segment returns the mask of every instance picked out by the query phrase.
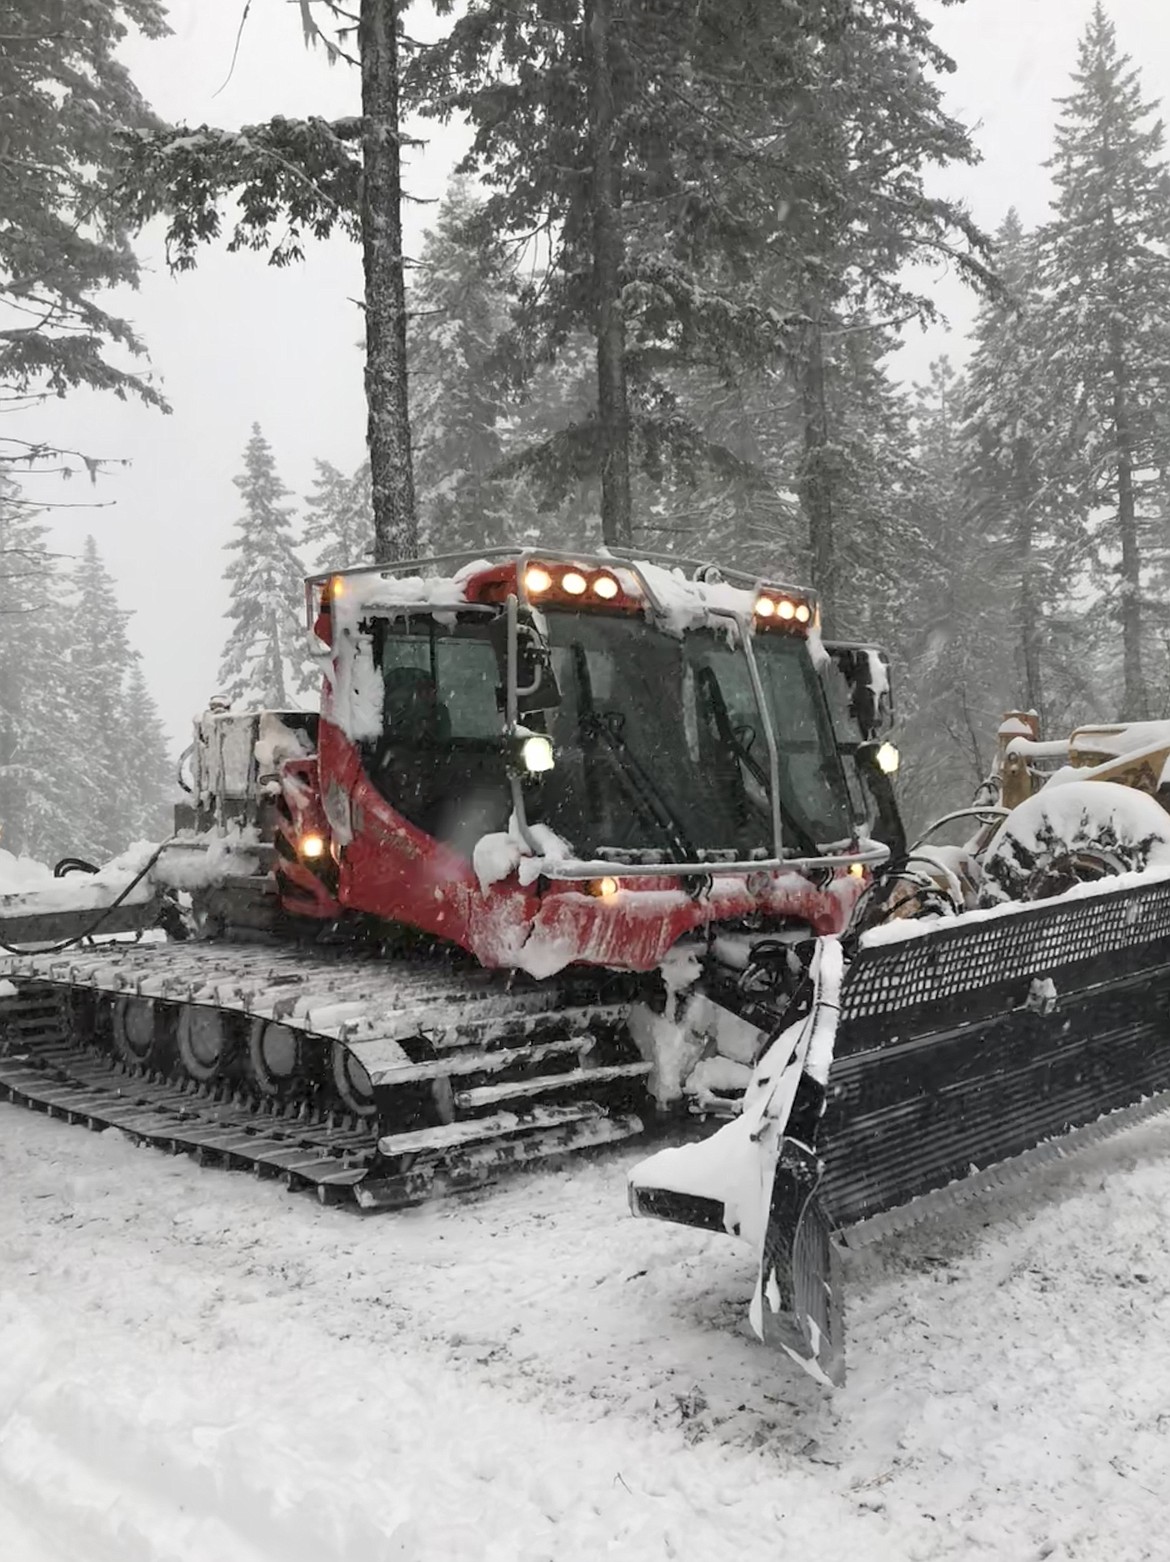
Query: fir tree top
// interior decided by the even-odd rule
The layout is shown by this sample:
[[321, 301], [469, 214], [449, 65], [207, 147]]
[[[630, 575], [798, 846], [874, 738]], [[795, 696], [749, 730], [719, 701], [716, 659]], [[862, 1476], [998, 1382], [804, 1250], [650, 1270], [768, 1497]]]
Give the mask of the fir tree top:
[[245, 503], [227, 547], [232, 556], [224, 575], [232, 590], [228, 616], [232, 623], [219, 676], [230, 698], [247, 700], [269, 708], [284, 709], [314, 682], [303, 620], [303, 568], [293, 548], [292, 507], [284, 503], [290, 492], [278, 475], [272, 450], [256, 422], [245, 451], [245, 470], [233, 480]]

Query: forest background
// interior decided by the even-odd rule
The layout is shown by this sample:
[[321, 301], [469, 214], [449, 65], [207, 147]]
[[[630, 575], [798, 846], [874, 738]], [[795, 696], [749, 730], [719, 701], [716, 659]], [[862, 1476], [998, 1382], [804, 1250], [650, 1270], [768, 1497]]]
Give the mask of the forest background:
[[[630, 512], [635, 543], [817, 583], [832, 634], [882, 639], [895, 656], [908, 809], [916, 818], [964, 802], [986, 768], [1000, 711], [1034, 707], [1051, 731], [1095, 717], [1168, 715], [1165, 586], [1170, 387], [1167, 179], [1158, 122], [1105, 11], [1086, 12], [1063, 103], [1045, 105], [1055, 136], [1048, 220], [1028, 227], [1004, 205], [989, 242], [947, 198], [976, 147], [937, 90], [948, 74], [917, 18], [944, 19], [938, 5], [862, 7], [879, 26], [835, 44], [828, 7], [804, 7], [805, 61], [791, 38], [761, 40], [797, 62], [787, 83], [741, 90], [749, 50], [722, 33], [697, 53], [701, 85], [733, 83], [705, 137], [683, 135], [695, 112], [675, 40], [632, 30], [658, 48], [636, 86], [659, 94], [646, 121], [669, 146], [670, 189], [652, 185], [662, 148], [637, 143], [622, 220], [635, 274], [625, 281], [633, 438]], [[226, 584], [198, 598], [179, 570], [117, 592], [82, 524], [106, 544], [121, 524], [118, 468], [101, 467], [92, 493], [75, 481], [64, 502], [103, 506], [94, 515], [58, 511], [61, 471], [131, 447], [117, 419], [91, 444], [96, 392], [142, 393], [67, 371], [49, 422], [36, 399], [48, 370], [0, 348], [3, 379], [25, 410], [7, 410], [0, 505], [0, 845], [49, 857], [69, 848], [100, 855], [163, 827], [167, 740], [146, 687], [177, 662], [196, 666], [203, 697], [221, 685], [238, 697], [293, 701], [310, 687], [289, 614], [287, 644], [256, 640], [264, 590], [299, 608], [298, 571], [358, 558], [368, 547], [369, 517], [357, 415], [340, 438], [313, 371], [313, 330], [342, 336], [360, 389], [357, 310], [318, 274], [304, 341], [242, 340], [230, 361], [210, 366], [209, 394], [251, 389], [252, 416], [214, 434], [220, 470], [230, 436], [237, 478], [215, 519], [177, 539], [197, 574], [226, 543]], [[423, 210], [411, 281], [411, 367], [419, 520], [428, 547], [474, 547], [510, 538], [597, 542], [600, 490], [589, 425], [597, 397], [588, 305], [564, 284], [563, 221], [535, 244], [518, 242], [539, 203], [531, 175], [573, 129], [572, 92], [532, 138], [532, 115], [480, 157], [474, 178], [446, 177], [469, 133], [423, 125], [442, 157], [417, 153], [411, 183], [442, 187], [441, 204]], [[971, 331], [909, 377], [901, 361], [940, 297], [954, 309], [954, 274], [965, 270], [979, 295]], [[417, 91], [484, 114], [482, 61], [427, 51]], [[197, 275], [166, 283], [170, 307], [201, 329], [195, 282], [264, 257], [199, 253]], [[175, 417], [154, 423], [177, 490], [209, 455]], [[297, 444], [272, 448], [262, 433], [292, 394], [306, 423]], [[521, 53], [538, 85], [564, 66], [564, 48], [525, 37]], [[348, 65], [329, 71], [317, 51], [321, 111], [335, 121]], [[168, 629], [142, 635], [147, 673], [125, 627], [131, 606], [144, 628], [160, 612]], [[155, 7], [110, 2], [106, 13], [156, 27]], [[280, 472], [313, 454], [313, 474], [294, 497]], [[164, 353], [149, 342], [163, 379], [144, 381], [146, 401], [170, 392]], [[23, 457], [42, 438], [78, 453], [37, 463]], [[279, 293], [296, 267], [265, 272], [261, 282]], [[248, 70], [249, 17], [231, 82]], [[183, 633], [182, 609], [198, 615], [200, 636]], [[206, 652], [212, 635], [226, 644], [218, 669]], [[158, 223], [137, 244], [158, 255]], [[6, 43], [6, 71], [27, 65]], [[168, 688], [167, 722], [183, 729]], [[4, 7], [27, 26], [30, 5]], [[839, 48], [821, 80], [816, 61]], [[741, 155], [766, 141], [774, 156]], [[126, 285], [115, 267], [98, 281]]]

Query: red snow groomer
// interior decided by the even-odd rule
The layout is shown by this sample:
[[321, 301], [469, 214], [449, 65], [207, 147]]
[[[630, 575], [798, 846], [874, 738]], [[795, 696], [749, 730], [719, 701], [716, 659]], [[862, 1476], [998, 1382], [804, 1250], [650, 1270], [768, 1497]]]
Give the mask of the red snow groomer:
[[[878, 739], [889, 710], [887, 665], [875, 647], [823, 647], [810, 593], [702, 565], [602, 554], [509, 548], [478, 559], [449, 558], [336, 572], [309, 582], [309, 614], [325, 674], [320, 713], [210, 711], [198, 721], [181, 831], [135, 877], [133, 895], [154, 897], [136, 911], [115, 877], [105, 921], [94, 917], [102, 876], [86, 884], [85, 912], [37, 914], [34, 895], [0, 908], [0, 936], [63, 940], [59, 951], [18, 953], [0, 966], [19, 991], [6, 999], [10, 1053], [0, 1078], [9, 1093], [95, 1122], [118, 1121], [145, 1139], [268, 1171], [367, 1206], [399, 1204], [494, 1177], [505, 1166], [639, 1132], [649, 1112], [685, 1099], [698, 1112], [733, 1114], [764, 1044], [803, 983], [811, 935], [842, 932], [871, 869], [900, 844]], [[77, 936], [158, 921], [162, 899], [171, 941], [78, 948]]]
[[[1001, 767], [971, 811], [980, 828], [966, 848], [905, 847], [889, 785], [889, 671], [876, 647], [821, 644], [815, 600], [805, 591], [676, 561], [511, 548], [489, 557], [361, 568], [310, 582], [310, 612], [325, 675], [320, 712], [211, 710], [199, 720], [177, 836], [128, 864], [0, 901], [0, 1094], [76, 1121], [120, 1126], [143, 1141], [269, 1174], [366, 1207], [395, 1206], [491, 1180], [506, 1167], [632, 1135], [665, 1106], [728, 1122], [700, 1142], [665, 1148], [631, 1169], [634, 1212], [743, 1236], [759, 1250], [754, 1325], [817, 1374], [839, 1382], [844, 1364], [837, 1239], [858, 1240], [1170, 1106], [1170, 825], [1152, 798], [1116, 782], [1127, 766], [1166, 799], [1170, 736], [1119, 729], [1104, 763], [1032, 774], [1057, 748], [1009, 733]], [[170, 937], [127, 944], [103, 936], [154, 927]], [[1011, 791], [1012, 765], [1029, 767], [1026, 800]]]

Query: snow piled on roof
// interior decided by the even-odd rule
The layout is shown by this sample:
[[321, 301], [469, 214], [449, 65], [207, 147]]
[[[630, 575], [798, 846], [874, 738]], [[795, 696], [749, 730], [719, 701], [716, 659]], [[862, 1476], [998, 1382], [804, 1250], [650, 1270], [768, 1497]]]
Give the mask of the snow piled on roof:
[[688, 579], [680, 568], [667, 569], [648, 561], [636, 560], [635, 564], [659, 607], [658, 622], [669, 632], [681, 635], [689, 631], [710, 626], [713, 615], [739, 614], [750, 620], [754, 609], [756, 592], [722, 583], [702, 582]]
[[462, 566], [452, 575], [400, 575], [387, 571], [373, 569], [335, 577], [333, 612], [336, 620], [350, 623], [368, 612], [414, 606], [455, 608], [466, 603], [465, 582], [474, 575], [491, 568], [491, 563], [481, 559]]

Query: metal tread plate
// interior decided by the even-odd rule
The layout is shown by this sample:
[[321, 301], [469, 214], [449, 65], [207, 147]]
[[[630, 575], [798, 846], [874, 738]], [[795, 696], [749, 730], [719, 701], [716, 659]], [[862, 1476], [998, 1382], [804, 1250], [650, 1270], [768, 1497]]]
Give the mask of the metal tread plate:
[[428, 1029], [451, 1031], [462, 1024], [478, 1029], [498, 1017], [540, 1016], [564, 1008], [562, 991], [556, 986], [512, 988], [500, 974], [473, 968], [446, 970], [399, 961], [342, 959], [247, 944], [111, 944], [54, 955], [0, 955], [0, 977], [181, 1001], [296, 1024], [319, 1035], [346, 1040], [393, 1033], [404, 1019], [413, 1025], [424, 1010]]

